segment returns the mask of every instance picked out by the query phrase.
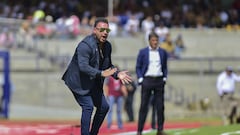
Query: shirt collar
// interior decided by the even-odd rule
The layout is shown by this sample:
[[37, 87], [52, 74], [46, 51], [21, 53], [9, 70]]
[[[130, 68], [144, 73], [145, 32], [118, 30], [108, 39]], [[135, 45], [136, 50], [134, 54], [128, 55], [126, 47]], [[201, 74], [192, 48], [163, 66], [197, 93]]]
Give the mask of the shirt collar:
[[147, 47], [149, 48], [149, 51], [157, 51], [159, 47], [158, 47], [155, 49], [154, 50], [151, 46]]

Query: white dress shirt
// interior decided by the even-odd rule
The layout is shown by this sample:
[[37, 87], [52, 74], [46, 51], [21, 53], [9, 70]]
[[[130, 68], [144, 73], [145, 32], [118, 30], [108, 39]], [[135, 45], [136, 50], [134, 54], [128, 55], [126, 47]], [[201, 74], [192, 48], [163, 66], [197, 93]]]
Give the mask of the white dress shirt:
[[149, 62], [148, 69], [145, 75], [145, 76], [149, 76], [158, 77], [162, 76], [163, 72], [162, 74], [161, 65], [160, 63], [161, 61], [158, 50], [156, 49], [154, 50], [150, 48], [149, 57]]
[[228, 76], [225, 70], [224, 72], [223, 72], [219, 75], [217, 79], [217, 83], [216, 85], [218, 93], [220, 96], [224, 94], [222, 93], [233, 93], [235, 89], [235, 84], [236, 80], [238, 83], [240, 80], [240, 76], [236, 75], [235, 73], [231, 73], [230, 77], [229, 74]]

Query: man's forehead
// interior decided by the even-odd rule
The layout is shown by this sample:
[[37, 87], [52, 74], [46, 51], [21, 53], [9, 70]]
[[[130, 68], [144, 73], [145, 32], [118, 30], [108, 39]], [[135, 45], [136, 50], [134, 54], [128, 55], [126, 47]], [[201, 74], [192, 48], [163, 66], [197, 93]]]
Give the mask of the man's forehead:
[[100, 22], [96, 25], [100, 27], [103, 26], [105, 27], [109, 25], [108, 24], [104, 22]]

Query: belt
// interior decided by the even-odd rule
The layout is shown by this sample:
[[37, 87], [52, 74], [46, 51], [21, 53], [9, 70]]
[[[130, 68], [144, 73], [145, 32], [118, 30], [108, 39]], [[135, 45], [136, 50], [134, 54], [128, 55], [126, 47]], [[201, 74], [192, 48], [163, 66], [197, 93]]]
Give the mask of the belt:
[[143, 78], [148, 79], [162, 79], [164, 77], [162, 76], [146, 76]]

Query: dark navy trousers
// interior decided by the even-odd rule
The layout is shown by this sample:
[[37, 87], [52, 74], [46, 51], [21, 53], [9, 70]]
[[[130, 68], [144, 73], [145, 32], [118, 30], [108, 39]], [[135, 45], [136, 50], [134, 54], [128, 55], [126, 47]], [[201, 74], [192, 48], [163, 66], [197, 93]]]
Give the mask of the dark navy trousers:
[[153, 93], [154, 102], [153, 105], [154, 106], [156, 107], [157, 115], [157, 122], [158, 126], [157, 129], [158, 131], [162, 131], [163, 130], [164, 118], [164, 90], [165, 82], [164, 82], [162, 77], [153, 78], [149, 77], [145, 77], [142, 83], [141, 98], [141, 103], [139, 113], [138, 127], [138, 131], [140, 134], [143, 130], [147, 115], [149, 106], [150, 98]]
[[[76, 100], [81, 107], [82, 108], [81, 125], [81, 135], [97, 135], [102, 124], [107, 113], [109, 109], [109, 106], [103, 93], [103, 90], [101, 89], [97, 89], [99, 90], [92, 90], [90, 94], [86, 95], [83, 96], [73, 92], [73, 94]], [[92, 126], [91, 123], [91, 118], [93, 111], [95, 105], [96, 109], [96, 112], [93, 119]], [[91, 126], [91, 131], [90, 128], [90, 124]]]

